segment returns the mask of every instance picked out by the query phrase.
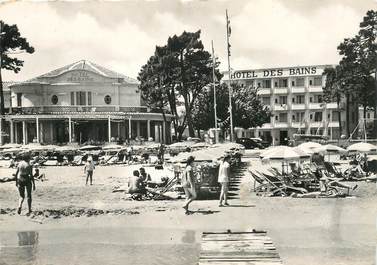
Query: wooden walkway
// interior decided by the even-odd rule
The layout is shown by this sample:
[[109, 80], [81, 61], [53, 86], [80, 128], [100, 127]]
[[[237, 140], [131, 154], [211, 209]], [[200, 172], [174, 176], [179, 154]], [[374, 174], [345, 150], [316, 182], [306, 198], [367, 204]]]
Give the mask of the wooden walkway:
[[275, 265], [282, 264], [280, 257], [271, 239], [267, 236], [265, 231], [239, 232], [233, 232], [229, 230], [226, 232], [203, 232], [202, 237], [201, 251], [200, 254], [199, 265], [227, 265], [225, 264], [234, 265]]

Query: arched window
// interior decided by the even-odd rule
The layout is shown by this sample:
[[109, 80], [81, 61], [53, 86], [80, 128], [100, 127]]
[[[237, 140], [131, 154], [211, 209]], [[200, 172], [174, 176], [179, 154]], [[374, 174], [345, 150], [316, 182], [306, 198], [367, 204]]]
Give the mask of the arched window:
[[106, 104], [110, 104], [111, 102], [111, 96], [110, 95], [106, 95], [104, 98], [104, 101]]
[[54, 94], [51, 98], [51, 101], [53, 105], [56, 105], [58, 102], [58, 97], [55, 95]]

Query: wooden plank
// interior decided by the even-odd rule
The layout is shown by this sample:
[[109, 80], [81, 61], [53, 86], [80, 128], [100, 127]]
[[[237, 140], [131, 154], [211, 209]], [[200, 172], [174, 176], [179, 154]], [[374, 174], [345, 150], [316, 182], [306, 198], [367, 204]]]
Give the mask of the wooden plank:
[[[275, 265], [282, 264], [281, 261], [236, 261], [231, 263], [233, 264], [231, 265]], [[199, 265], [226, 265], [227, 263], [227, 261], [201, 261], [200, 260]]]
[[225, 232], [204, 232], [202, 236], [202, 241], [199, 264], [206, 265], [223, 265], [227, 264], [238, 265], [271, 265], [282, 264], [280, 257], [271, 239], [267, 236], [265, 231], [241, 232], [233, 232], [229, 230]]

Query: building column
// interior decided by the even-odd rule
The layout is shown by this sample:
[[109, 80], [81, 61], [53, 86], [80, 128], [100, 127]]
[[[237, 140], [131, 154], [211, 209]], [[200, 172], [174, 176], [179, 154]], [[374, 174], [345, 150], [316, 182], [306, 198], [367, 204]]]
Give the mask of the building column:
[[3, 118], [0, 118], [0, 145], [3, 145]]
[[128, 127], [129, 131], [129, 140], [131, 140], [132, 136], [131, 120], [131, 115], [129, 118], [129, 127], [128, 125], [129, 129]]
[[39, 132], [40, 130], [40, 133], [39, 137], [40, 143], [43, 143], [44, 141], [44, 128], [43, 123], [42, 121], [39, 125], [40, 127]]
[[69, 117], [68, 120], [68, 125], [69, 139], [69, 143], [73, 142], [72, 141], [72, 124], [71, 117]]
[[150, 134], [151, 136], [150, 131], [150, 120], [147, 120], [147, 137], [149, 142]]
[[14, 125], [15, 131], [14, 129], [15, 135], [15, 143], [18, 143], [19, 138], [18, 133], [18, 125], [17, 121]]
[[10, 121], [10, 143], [12, 143], [13, 145], [14, 141], [14, 124], [12, 118]]
[[37, 143], [40, 143], [40, 138], [39, 135], [40, 137], [39, 132], [39, 119], [40, 118], [36, 117], [36, 135]]
[[26, 144], [26, 132], [27, 134], [26, 129], [26, 122], [24, 121], [22, 121], [22, 133], [23, 131], [22, 138], [23, 136], [22, 140], [23, 138], [22, 142], [25, 146]]
[[110, 144], [111, 140], [111, 119], [109, 115], [108, 120], [108, 141]]
[[140, 135], [140, 121], [138, 121], [136, 122], [137, 128], [137, 136], [139, 139]]
[[117, 124], [117, 136], [119, 140], [121, 137], [120, 123], [118, 121]]
[[165, 145], [166, 141], [166, 124], [164, 120], [162, 123], [162, 132], [163, 136], [162, 134], [162, 140]]

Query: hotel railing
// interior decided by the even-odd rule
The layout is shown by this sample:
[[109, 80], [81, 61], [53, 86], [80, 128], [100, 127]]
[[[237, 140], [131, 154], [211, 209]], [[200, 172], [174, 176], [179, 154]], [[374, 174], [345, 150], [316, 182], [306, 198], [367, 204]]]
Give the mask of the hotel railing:
[[12, 114], [48, 114], [53, 113], [76, 112], [141, 112], [146, 113], [144, 112], [149, 112], [148, 107], [144, 106], [137, 106], [133, 107], [127, 106], [111, 106], [95, 105], [90, 106], [45, 106], [23, 107], [12, 107]]

